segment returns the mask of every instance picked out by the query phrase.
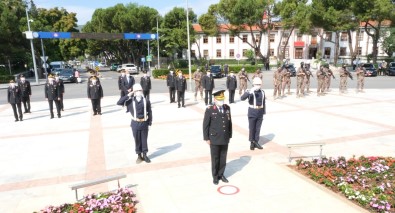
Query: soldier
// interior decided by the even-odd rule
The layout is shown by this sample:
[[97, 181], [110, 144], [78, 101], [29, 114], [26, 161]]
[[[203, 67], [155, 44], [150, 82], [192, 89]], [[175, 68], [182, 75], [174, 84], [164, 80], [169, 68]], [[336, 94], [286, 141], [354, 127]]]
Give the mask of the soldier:
[[357, 78], [357, 93], [360, 92], [364, 92], [364, 83], [365, 73], [366, 71], [364, 67], [360, 65], [356, 70], [356, 73], [355, 71]]
[[97, 115], [102, 115], [101, 110], [101, 100], [103, 97], [103, 90], [101, 85], [100, 82], [98, 82], [96, 77], [93, 77], [89, 86], [87, 91], [88, 97], [91, 101], [92, 105], [93, 116]]
[[177, 92], [177, 96], [178, 108], [180, 108], [181, 106], [180, 102], [182, 103], [182, 107], [184, 107], [185, 109], [185, 92], [187, 88], [187, 85], [185, 77], [183, 75], [181, 70], [178, 70], [177, 75], [178, 75], [176, 79], [175, 88]]
[[122, 84], [126, 75], [125, 72], [126, 72], [125, 69], [121, 69], [123, 70], [120, 70], [121, 74], [118, 78], [118, 87], [120, 92], [120, 96], [122, 97], [126, 95], [124, 91], [122, 89]]
[[253, 78], [258, 77], [263, 81], [263, 75], [260, 69], [257, 69], [253, 76]]
[[237, 80], [235, 76], [233, 71], [230, 71], [230, 75], [227, 77], [226, 86], [229, 92], [229, 104], [234, 103], [235, 103], [234, 99], [235, 93], [235, 91], [237, 87]]
[[334, 73], [333, 73], [331, 69], [329, 69], [329, 64], [325, 64], [327, 65], [325, 66], [324, 70], [327, 74], [325, 80], [325, 91], [329, 92], [331, 83], [331, 78], [335, 79]]
[[322, 64], [316, 74], [317, 78], [318, 85], [317, 86], [317, 96], [320, 96], [324, 95], [324, 88], [325, 84], [324, 83], [326, 74], [323, 69], [323, 68]]
[[169, 88], [170, 102], [171, 103], [175, 103], [175, 78], [176, 78], [173, 72], [173, 70], [170, 70], [170, 72], [167, 76], [167, 87]]
[[195, 92], [194, 97], [196, 102], [197, 100], [197, 94], [199, 90], [200, 92], [200, 99], [203, 100], [203, 89], [202, 85], [201, 80], [203, 76], [203, 73], [199, 70], [201, 69], [198, 69], [194, 72], [193, 77], [194, 81], [195, 79]]
[[311, 71], [310, 70], [310, 64], [306, 64], [306, 75], [304, 83], [306, 90], [307, 94], [308, 93], [312, 92], [310, 90], [310, 78], [314, 78], [314, 77]]
[[121, 85], [121, 88], [124, 94], [126, 94], [130, 93], [133, 89], [133, 85], [135, 84], [135, 80], [133, 76], [129, 73], [128, 74], [126, 70], [125, 73], [126, 71], [125, 76], [123, 79], [123, 81]]
[[207, 106], [208, 104], [212, 105], [212, 92], [215, 87], [214, 80], [210, 72], [210, 70], [207, 70], [206, 73], [206, 75], [202, 77], [202, 84], [205, 94], [205, 105]]
[[211, 163], [213, 182], [217, 186], [220, 180], [226, 183], [229, 182], [224, 175], [225, 170], [228, 147], [229, 142], [232, 137], [232, 124], [230, 107], [224, 103], [224, 90], [221, 90], [214, 93], [215, 105], [207, 107], [205, 111], [203, 122], [203, 138], [210, 147]]
[[54, 101], [55, 103], [58, 118], [61, 118], [60, 103], [60, 89], [57, 83], [55, 82], [54, 81], [54, 77], [51, 73], [48, 77], [48, 80], [45, 85], [44, 89], [45, 97], [49, 104], [50, 114], [51, 117], [49, 118], [54, 119], [53, 106]]
[[151, 86], [151, 80], [149, 76], [147, 75], [147, 71], [143, 71], [143, 75], [140, 80], [140, 85], [142, 86], [143, 92], [144, 97], [148, 100], [150, 100], [150, 91], [152, 87]]
[[60, 90], [60, 102], [59, 100], [61, 111], [64, 111], [63, 97], [65, 92], [65, 89], [63, 80], [59, 79], [59, 75], [57, 73], [55, 76], [55, 83], [59, 85], [58, 86]]
[[263, 149], [263, 148], [259, 143], [261, 126], [262, 124], [264, 114], [266, 114], [265, 95], [264, 91], [261, 89], [262, 83], [261, 78], [253, 78], [253, 85], [254, 85], [252, 89], [248, 90], [241, 96], [241, 100], [244, 100], [248, 99], [249, 106], [248, 111], [249, 129], [249, 133], [250, 149], [253, 150], [256, 148]]
[[289, 65], [286, 65], [284, 69], [282, 69], [281, 73], [283, 77], [282, 76], [281, 82], [282, 80], [282, 96], [285, 96], [285, 89], [287, 86], [288, 91], [287, 94], [289, 95], [291, 94], [290, 90], [291, 84], [291, 71], [289, 69]]
[[123, 97], [117, 102], [117, 105], [127, 106], [128, 110], [132, 116], [131, 126], [135, 143], [135, 151], [138, 156], [136, 163], [140, 163], [144, 160], [147, 164], [151, 162], [147, 155], [148, 150], [148, 146], [147, 141], [149, 128], [148, 127], [152, 125], [152, 114], [151, 105], [150, 101], [145, 99], [143, 95], [142, 88], [140, 84], [137, 83], [133, 85], [133, 90]]
[[[9, 85], [7, 92], [7, 97], [8, 103], [10, 103], [12, 107], [15, 119], [15, 122], [22, 121], [23, 121], [22, 106], [21, 108], [22, 95], [21, 91], [17, 84], [16, 84], [14, 80], [10, 80]], [[18, 117], [18, 113], [19, 115], [19, 120]]]
[[247, 84], [248, 76], [246, 72], [245, 73], [245, 68], [242, 68], [240, 72], [238, 73], [239, 83], [239, 94], [240, 96], [245, 92], [247, 88]]
[[225, 64], [224, 67], [224, 72], [226, 78], [228, 76], [229, 68], [228, 64]]
[[352, 80], [352, 76], [351, 73], [350, 73], [346, 70], [346, 66], [344, 65], [343, 65], [339, 72], [340, 77], [340, 81], [339, 92], [342, 93], [346, 93], [347, 91], [347, 77], [350, 77]]
[[297, 87], [296, 94], [298, 98], [304, 96], [304, 86], [303, 88], [304, 83], [304, 79], [306, 75], [305, 69], [304, 66], [304, 62], [301, 62], [299, 67], [296, 73], [297, 79]]
[[273, 79], [274, 89], [273, 96], [274, 100], [278, 97], [282, 96], [281, 95], [281, 90], [282, 80], [283, 76], [282, 78], [283, 73], [282, 72], [282, 68], [280, 67], [274, 72]]
[[21, 100], [23, 103], [24, 109], [24, 113], [31, 113], [31, 111], [30, 98], [32, 93], [31, 92], [31, 86], [29, 81], [25, 79], [25, 77], [26, 76], [22, 75], [20, 77], [19, 85], [18, 85], [21, 91]]

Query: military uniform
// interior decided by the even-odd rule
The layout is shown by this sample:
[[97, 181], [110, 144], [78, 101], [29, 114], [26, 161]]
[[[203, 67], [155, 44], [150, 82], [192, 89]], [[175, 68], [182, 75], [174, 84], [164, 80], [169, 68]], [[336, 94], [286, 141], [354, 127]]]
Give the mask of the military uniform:
[[175, 103], [175, 82], [176, 84], [175, 80], [176, 76], [172, 73], [169, 73], [167, 76], [167, 85], [169, 89], [170, 103]]
[[101, 100], [103, 97], [103, 90], [101, 85], [100, 82], [97, 82], [91, 81], [90, 85], [88, 86], [87, 93], [89, 99], [91, 100], [93, 115], [97, 115], [97, 114], [101, 115]]
[[150, 91], [152, 87], [151, 86], [151, 80], [149, 76], [147, 76], [145, 70], [144, 73], [145, 73], [143, 77], [141, 77], [140, 81], [141, 87], [142, 85], [143, 93], [144, 97], [148, 100], [150, 100]]
[[317, 86], [317, 96], [320, 96], [324, 94], [324, 89], [325, 83], [324, 85], [325, 77], [326, 73], [324, 71], [322, 65], [317, 72], [316, 74], [317, 78], [318, 85]]
[[23, 121], [23, 117], [21, 105], [22, 98], [22, 94], [20, 89], [15, 83], [12, 79], [9, 83], [14, 85], [10, 85], [7, 90], [7, 97], [8, 103], [10, 103], [12, 107], [15, 119], [15, 122], [20, 121], [18, 120]]
[[[32, 93], [31, 92], [31, 86], [29, 81], [25, 80], [20, 80], [18, 85], [21, 91], [21, 96], [24, 108], [24, 113], [31, 113], [30, 97]], [[24, 78], [24, 76], [21, 76], [21, 78]]]
[[235, 103], [234, 99], [235, 93], [236, 88], [237, 90], [237, 81], [236, 77], [231, 70], [231, 75], [228, 76], [226, 82], [226, 86], [229, 92], [229, 103]]
[[238, 73], [239, 83], [239, 94], [240, 96], [246, 91], [247, 87], [247, 82], [248, 76], [247, 76], [248, 74], [243, 70]]
[[307, 93], [310, 93], [310, 80], [311, 82], [310, 78], [314, 77], [311, 71], [309, 70], [311, 69], [306, 69], [306, 74], [305, 78], [304, 83], [306, 90]]
[[262, 73], [259, 69], [254, 73], [253, 78], [257, 77], [261, 79], [263, 82], [263, 74]]
[[302, 62], [301, 65], [298, 69], [296, 73], [297, 79], [297, 86], [296, 93], [297, 97], [301, 97], [304, 96], [304, 79], [306, 75], [304, 65]]
[[[216, 104], [206, 108], [203, 121], [203, 140], [209, 143], [210, 147], [211, 161], [212, 175], [214, 184], [217, 185], [220, 179], [224, 182], [229, 182], [224, 175], [226, 165], [226, 161], [229, 141], [232, 137], [232, 123], [230, 107], [226, 104], [220, 105]], [[223, 97], [224, 89], [213, 94], [215, 98], [223, 102], [224, 96]]]
[[198, 69], [194, 72], [193, 77], [194, 81], [195, 79], [195, 91], [194, 98], [195, 96], [195, 101], [197, 101], [197, 94], [199, 90], [200, 92], [200, 97], [202, 101], [203, 97], [203, 89], [201, 81], [203, 76], [203, 73]]
[[212, 92], [215, 87], [214, 80], [214, 79], [210, 73], [210, 76], [204, 75], [202, 78], [202, 85], [205, 92], [205, 104], [208, 105], [208, 104], [212, 105]]
[[[177, 92], [177, 96], [178, 108], [180, 108], [182, 103], [182, 107], [185, 107], [185, 92], [187, 88], [187, 85], [185, 77], [181, 75], [181, 78], [180, 76], [176, 77], [176, 79], [175, 88]], [[182, 73], [181, 70], [179, 73], [183, 74]]]
[[347, 90], [347, 79], [348, 75], [346, 71], [345, 72], [346, 67], [342, 67], [339, 72], [340, 78], [339, 92], [341, 93], [345, 93]]
[[333, 71], [331, 69], [327, 68], [326, 69], [327, 76], [325, 84], [326, 88], [326, 91], [329, 92], [331, 84], [332, 77], [333, 79], [335, 78], [334, 75]]
[[63, 97], [65, 92], [65, 89], [63, 80], [59, 79], [58, 76], [55, 79], [55, 81], [58, 85], [60, 91], [60, 95], [59, 98], [60, 98], [59, 102], [61, 111], [64, 111]]
[[291, 84], [291, 73], [287, 68], [283, 68], [285, 69], [282, 69], [282, 96], [285, 96], [285, 89], [286, 87], [288, 91], [287, 94], [289, 95], [291, 94], [290, 90]]
[[[55, 102], [57, 113], [58, 118], [61, 118], [60, 105], [60, 89], [57, 83], [53, 80], [54, 81], [47, 81], [44, 88], [45, 97], [48, 101], [49, 105], [51, 119], [54, 118], [53, 107], [53, 103]], [[53, 75], [52, 77], [48, 77], [53, 79]]]
[[361, 67], [361, 66], [357, 68], [355, 74], [356, 72], [357, 80], [357, 92], [363, 92], [364, 86], [365, 70], [365, 68]]
[[[276, 99], [276, 96], [279, 97], [281, 96], [281, 91], [282, 81], [283, 77], [282, 68], [278, 68], [274, 73], [273, 78], [274, 89], [273, 94], [273, 98]], [[246, 94], [245, 92], [244, 94]]]

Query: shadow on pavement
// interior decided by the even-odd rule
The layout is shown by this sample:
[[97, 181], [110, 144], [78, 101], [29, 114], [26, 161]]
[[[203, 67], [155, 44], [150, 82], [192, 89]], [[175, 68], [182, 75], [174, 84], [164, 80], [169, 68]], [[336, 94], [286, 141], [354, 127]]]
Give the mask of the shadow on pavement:
[[154, 158], [165, 154], [171, 151], [175, 151], [174, 150], [179, 148], [181, 147], [181, 143], [177, 143], [172, 145], [166, 146], [165, 146], [157, 148], [157, 151], [156, 151], [149, 155], [149, 158]]
[[108, 111], [102, 112], [102, 114], [108, 114], [121, 111], [123, 109], [121, 108], [117, 109], [116, 109]]
[[267, 143], [271, 142], [274, 138], [276, 136], [272, 133], [266, 135], [260, 136], [260, 139], [259, 144], [264, 145]]
[[48, 117], [49, 120], [50, 116], [50, 113], [47, 114], [49, 115], [44, 115], [32, 117], [26, 118], [25, 117], [22, 119], [26, 121], [27, 120], [32, 120], [40, 118]]
[[78, 112], [64, 115], [61, 116], [63, 117], [67, 117], [76, 115], [81, 114], [88, 113], [88, 111], [81, 111], [83, 112]]
[[226, 167], [230, 169], [226, 169], [225, 174], [226, 177], [230, 177], [236, 173], [242, 170], [250, 161], [251, 160], [251, 156], [242, 156], [238, 159], [236, 159], [231, 161], [227, 163]]

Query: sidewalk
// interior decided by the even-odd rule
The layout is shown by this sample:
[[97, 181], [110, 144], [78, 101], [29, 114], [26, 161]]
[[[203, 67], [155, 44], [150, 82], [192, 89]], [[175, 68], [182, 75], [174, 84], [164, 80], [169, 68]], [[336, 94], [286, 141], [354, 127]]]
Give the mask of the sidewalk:
[[[38, 211], [48, 205], [57, 205], [75, 201], [75, 193], [68, 187], [75, 183], [121, 173], [127, 174], [127, 178], [120, 181], [122, 186], [131, 186], [141, 202], [137, 205], [139, 213], [176, 212], [247, 212], [251, 213], [272, 212], [367, 212], [349, 201], [288, 168], [288, 151], [285, 144], [292, 143], [325, 142], [323, 153], [327, 156], [346, 156], [373, 155], [394, 156], [395, 148], [392, 143], [395, 138], [395, 116], [392, 112], [395, 104], [394, 89], [370, 89], [364, 93], [340, 95], [334, 92], [320, 98], [313, 94], [304, 98], [289, 97], [274, 101], [271, 99], [272, 90], [267, 90], [267, 114], [263, 123], [260, 142], [264, 146], [263, 150], [249, 151], [247, 111], [247, 102], [239, 102], [231, 105], [233, 125], [233, 134], [228, 153], [228, 161], [225, 174], [230, 182], [226, 184], [213, 185], [211, 177], [209, 148], [202, 138], [202, 121], [205, 107], [203, 102], [195, 103], [191, 93], [186, 94], [186, 108], [178, 109], [176, 104], [169, 104], [168, 94], [157, 93], [151, 95], [153, 106], [153, 124], [149, 133], [149, 153], [152, 163], [135, 164], [136, 158], [130, 126], [130, 114], [125, 114], [125, 110], [115, 104], [119, 97], [105, 97], [102, 102], [103, 116], [92, 116], [91, 105], [87, 99], [77, 99], [65, 100], [65, 110], [62, 114], [62, 118], [49, 119], [47, 102], [32, 102], [32, 114], [24, 114], [24, 122], [14, 122], [10, 105], [0, 105], [0, 181], [0, 212], [29, 212]], [[116, 181], [79, 190], [79, 196], [90, 193], [116, 189]], [[294, 154], [307, 155], [318, 154], [318, 147], [296, 148]], [[223, 193], [233, 193], [237, 186], [239, 192], [232, 195], [219, 194], [220, 186]]]

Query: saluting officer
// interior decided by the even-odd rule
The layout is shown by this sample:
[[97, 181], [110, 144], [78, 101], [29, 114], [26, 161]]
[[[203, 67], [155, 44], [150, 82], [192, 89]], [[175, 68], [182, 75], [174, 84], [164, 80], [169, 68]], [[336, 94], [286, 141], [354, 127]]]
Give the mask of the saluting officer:
[[24, 113], [31, 113], [30, 98], [31, 94], [31, 86], [29, 81], [24, 78], [26, 77], [22, 74], [20, 77], [19, 85], [18, 85], [21, 91], [21, 96], [24, 108]]
[[56, 74], [55, 79], [55, 83], [59, 85], [58, 86], [60, 90], [60, 100], [59, 100], [61, 111], [64, 111], [63, 96], [64, 96], [65, 90], [64, 83], [62, 79], [60, 79], [58, 74]]
[[149, 100], [145, 99], [142, 92], [142, 88], [140, 84], [136, 83], [133, 87], [133, 91], [129, 93], [125, 96], [120, 99], [117, 103], [117, 105], [126, 105], [128, 110], [132, 116], [131, 126], [135, 143], [135, 151], [138, 156], [136, 163], [140, 163], [144, 160], [147, 164], [151, 162], [147, 155], [148, 149], [147, 141], [148, 135], [148, 127], [152, 125], [152, 115], [151, 104]]
[[225, 170], [228, 147], [229, 142], [232, 137], [232, 128], [231, 111], [229, 106], [224, 103], [224, 90], [221, 90], [213, 93], [215, 102], [215, 105], [207, 107], [204, 115], [203, 126], [203, 138], [206, 143], [210, 145], [211, 163], [213, 182], [216, 186], [220, 180], [226, 183], [229, 182], [224, 175]]
[[262, 124], [264, 114], [266, 114], [265, 94], [261, 87], [263, 81], [259, 78], [253, 78], [253, 87], [251, 90], [247, 90], [241, 97], [241, 100], [245, 100], [248, 99], [249, 105], [248, 111], [249, 129], [249, 133], [250, 149], [254, 151], [254, 148], [263, 149], [263, 148], [259, 143], [261, 126]]
[[175, 103], [175, 78], [176, 78], [174, 74], [173, 70], [170, 70], [169, 74], [167, 76], [167, 86], [169, 90], [170, 102], [171, 103]]
[[54, 101], [55, 103], [58, 118], [61, 118], [60, 105], [60, 90], [58, 85], [55, 81], [54, 83], [54, 77], [51, 73], [48, 77], [48, 80], [44, 88], [45, 97], [49, 104], [50, 114], [51, 117], [49, 118], [54, 119], [53, 106]]
[[122, 97], [126, 95], [124, 91], [122, 89], [122, 84], [126, 75], [125, 73], [125, 69], [123, 69], [119, 72], [121, 72], [121, 74], [118, 78], [118, 87], [120, 92], [120, 96]]
[[[23, 116], [21, 106], [21, 101], [22, 97], [21, 96], [21, 92], [20, 88], [16, 84], [14, 80], [10, 80], [9, 85], [7, 92], [7, 97], [8, 103], [10, 103], [12, 107], [15, 119], [15, 122], [22, 121], [23, 121]], [[19, 120], [18, 117], [18, 113], [19, 115]]]
[[147, 71], [143, 71], [143, 75], [140, 80], [140, 84], [141, 84], [143, 90], [143, 94], [146, 99], [149, 100], [150, 100], [151, 81], [150, 76], [147, 75]]
[[92, 109], [94, 113], [94, 116], [98, 114], [101, 115], [101, 100], [103, 97], [103, 90], [101, 85], [99, 81], [98, 83], [96, 76], [91, 79], [91, 82], [88, 87], [87, 92], [88, 97], [91, 101], [92, 105]]
[[206, 75], [202, 77], [202, 84], [205, 94], [205, 105], [207, 106], [208, 104], [212, 105], [212, 92], [215, 87], [213, 75], [212, 77], [210, 70], [207, 70], [206, 73]]
[[176, 81], [175, 88], [177, 92], [177, 96], [178, 108], [180, 108], [181, 106], [180, 102], [182, 103], [182, 107], [184, 107], [185, 109], [185, 92], [187, 88], [187, 85], [185, 77], [183, 75], [181, 70], [178, 70], [177, 75]]
[[226, 86], [228, 90], [229, 94], [229, 104], [234, 103], [235, 103], [234, 99], [235, 93], [236, 88], [237, 90], [237, 79], [234, 74], [234, 71], [230, 71], [230, 75], [227, 77]]

